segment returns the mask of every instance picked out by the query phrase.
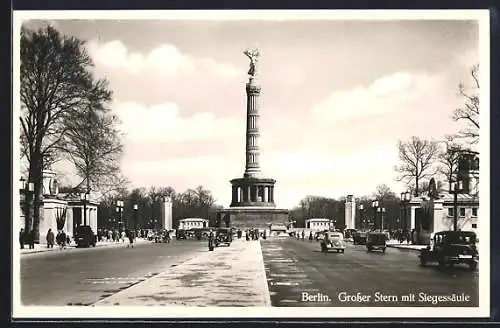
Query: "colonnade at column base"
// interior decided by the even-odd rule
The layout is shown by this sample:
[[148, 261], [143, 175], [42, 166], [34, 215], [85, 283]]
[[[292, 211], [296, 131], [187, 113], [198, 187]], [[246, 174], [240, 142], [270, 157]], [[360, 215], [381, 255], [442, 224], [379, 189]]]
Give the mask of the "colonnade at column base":
[[274, 185], [276, 181], [273, 179], [267, 178], [245, 177], [231, 180], [232, 190], [231, 207], [264, 207], [273, 208], [275, 207], [274, 196]]

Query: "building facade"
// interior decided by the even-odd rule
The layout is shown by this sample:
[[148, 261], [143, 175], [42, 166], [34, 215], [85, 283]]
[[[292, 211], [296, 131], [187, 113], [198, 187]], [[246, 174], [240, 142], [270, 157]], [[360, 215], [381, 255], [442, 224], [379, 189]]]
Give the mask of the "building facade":
[[[97, 231], [97, 210], [99, 203], [92, 199], [92, 195], [87, 199], [82, 199], [80, 195], [64, 194], [59, 193], [56, 173], [50, 170], [43, 170], [42, 195], [42, 202], [40, 206], [40, 217], [37, 235], [34, 239], [41, 244], [45, 244], [48, 230], [51, 229], [56, 235], [58, 231], [63, 231], [71, 238], [73, 238], [76, 228], [81, 225], [89, 225], [95, 234]], [[31, 230], [31, 227], [26, 227], [25, 216], [28, 197], [34, 198], [33, 193], [29, 193], [24, 189], [20, 190], [21, 196], [20, 207], [21, 211], [19, 229], [22, 228], [26, 231]]]
[[179, 222], [178, 229], [182, 230], [197, 229], [208, 228], [209, 226], [209, 220], [201, 218], [186, 218], [179, 220]]
[[329, 230], [331, 227], [331, 220], [324, 218], [313, 218], [305, 220], [305, 229], [315, 231], [320, 231]]

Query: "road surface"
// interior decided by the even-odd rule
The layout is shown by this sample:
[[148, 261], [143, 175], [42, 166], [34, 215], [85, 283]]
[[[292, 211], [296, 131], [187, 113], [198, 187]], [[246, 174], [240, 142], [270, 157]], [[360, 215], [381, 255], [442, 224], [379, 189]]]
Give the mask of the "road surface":
[[350, 306], [385, 306], [389, 307], [400, 306], [478, 306], [478, 272], [471, 272], [466, 265], [440, 270], [436, 266], [420, 267], [416, 251], [387, 248], [385, 253], [367, 251], [365, 246], [348, 244], [345, 253], [320, 253], [320, 243], [290, 239], [266, 240], [261, 241], [267, 278], [273, 306]]
[[124, 289], [198, 255], [200, 250], [207, 250], [207, 241], [174, 241], [168, 244], [143, 243], [137, 245], [133, 248], [127, 248], [125, 243], [120, 247], [106, 247], [60, 251], [21, 255], [21, 300], [24, 305], [40, 305], [53, 306], [76, 305], [90, 305], [105, 297]]

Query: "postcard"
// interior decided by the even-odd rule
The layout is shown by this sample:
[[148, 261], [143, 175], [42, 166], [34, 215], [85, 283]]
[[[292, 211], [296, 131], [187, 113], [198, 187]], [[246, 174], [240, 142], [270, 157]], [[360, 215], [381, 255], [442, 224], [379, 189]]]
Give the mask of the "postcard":
[[13, 41], [14, 182], [13, 247], [13, 318], [332, 318], [489, 317], [490, 282], [489, 235], [489, 16], [486, 10], [364, 11], [314, 10], [310, 11], [14, 11]]

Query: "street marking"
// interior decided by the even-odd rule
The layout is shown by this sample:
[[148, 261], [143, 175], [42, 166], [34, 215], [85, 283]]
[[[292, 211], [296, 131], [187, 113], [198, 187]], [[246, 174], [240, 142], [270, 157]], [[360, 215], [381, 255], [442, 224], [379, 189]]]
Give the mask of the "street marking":
[[289, 259], [273, 259], [268, 262], [275, 263], [293, 263], [296, 261]]
[[279, 282], [270, 282], [271, 285], [286, 286], [297, 286], [300, 284], [296, 282], [281, 282], [277, 281]]
[[298, 303], [298, 301], [296, 300], [288, 300], [284, 299], [286, 300], [281, 300], [278, 302], [283, 303]]

